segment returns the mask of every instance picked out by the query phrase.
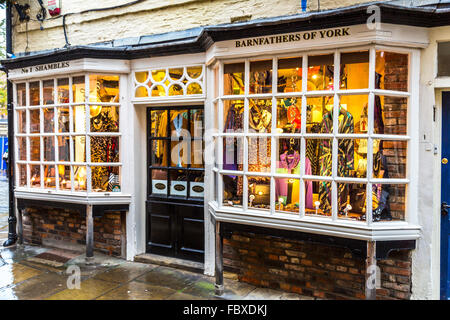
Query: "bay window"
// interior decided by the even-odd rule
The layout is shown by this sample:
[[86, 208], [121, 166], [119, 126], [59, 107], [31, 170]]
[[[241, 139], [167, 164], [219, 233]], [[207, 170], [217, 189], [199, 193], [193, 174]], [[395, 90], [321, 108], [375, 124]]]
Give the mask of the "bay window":
[[121, 166], [120, 97], [119, 75], [91, 75], [71, 76], [18, 83], [15, 86], [15, 106], [16, 168], [17, 176], [16, 187], [23, 191], [51, 190], [57, 192], [89, 193], [94, 192], [121, 192]]
[[214, 165], [215, 207], [218, 211], [239, 214], [254, 214], [258, 216], [311, 218], [362, 224], [406, 220], [407, 201], [410, 182], [407, 163], [410, 138], [408, 134], [410, 93], [410, 53], [372, 47], [362, 49], [350, 49], [312, 54], [294, 54], [264, 58], [256, 57], [219, 62], [215, 70], [217, 94], [212, 103], [217, 132], [214, 136], [216, 160]]

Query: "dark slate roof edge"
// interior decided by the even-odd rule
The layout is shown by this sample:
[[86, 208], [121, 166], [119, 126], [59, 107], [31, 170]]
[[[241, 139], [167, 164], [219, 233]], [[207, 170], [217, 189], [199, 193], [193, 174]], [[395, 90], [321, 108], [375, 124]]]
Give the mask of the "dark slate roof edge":
[[212, 26], [198, 27], [185, 30], [152, 35], [120, 39], [89, 45], [81, 45], [36, 52], [1, 61], [2, 67], [6, 69], [10, 69], [66, 60], [73, 60], [87, 57], [94, 58], [117, 59], [134, 59], [155, 56], [202, 52], [206, 51], [214, 42], [249, 37], [292, 32], [296, 30], [310, 30], [320, 28], [327, 28], [365, 23], [368, 16], [366, 12], [367, 8], [372, 5], [378, 5], [381, 10], [381, 18], [384, 23], [402, 24], [415, 26], [430, 27], [450, 24], [450, 8], [440, 9], [436, 7], [416, 7], [412, 8], [376, 1], [347, 7], [318, 12], [311, 12], [271, 18], [262, 18], [245, 22], [229, 23]]

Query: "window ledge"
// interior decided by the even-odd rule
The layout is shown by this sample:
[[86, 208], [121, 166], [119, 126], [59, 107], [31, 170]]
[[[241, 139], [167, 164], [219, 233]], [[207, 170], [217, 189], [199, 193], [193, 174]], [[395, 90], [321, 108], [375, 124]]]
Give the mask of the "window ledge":
[[103, 205], [126, 204], [130, 204], [132, 195], [121, 193], [98, 193], [92, 194], [82, 193], [78, 194], [69, 192], [60, 192], [45, 190], [36, 190], [30, 191], [20, 190], [16, 190], [14, 194], [16, 198], [20, 199], [35, 200], [44, 200], [49, 201], [73, 203], [78, 204]]
[[333, 221], [329, 219], [318, 217], [311, 217], [307, 216], [302, 218], [284, 214], [271, 215], [252, 211], [233, 210], [232, 208], [218, 208], [215, 202], [210, 202], [208, 206], [209, 211], [216, 221], [233, 223], [250, 225], [269, 228], [280, 229], [332, 236], [359, 240], [372, 241], [416, 240], [420, 237], [421, 227], [417, 225], [413, 225], [402, 221], [391, 221], [374, 223], [370, 226], [363, 222], [355, 221]]

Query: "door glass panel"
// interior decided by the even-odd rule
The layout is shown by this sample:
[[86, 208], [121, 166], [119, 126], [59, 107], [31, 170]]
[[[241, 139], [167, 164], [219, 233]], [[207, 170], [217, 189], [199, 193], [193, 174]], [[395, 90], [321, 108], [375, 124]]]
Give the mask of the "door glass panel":
[[170, 173], [170, 195], [173, 196], [186, 197], [187, 195], [187, 172], [183, 170], [171, 170]]
[[150, 130], [151, 136], [156, 137], [167, 137], [167, 122], [167, 115], [168, 111], [164, 110], [153, 110], [155, 111], [151, 111], [151, 126]]

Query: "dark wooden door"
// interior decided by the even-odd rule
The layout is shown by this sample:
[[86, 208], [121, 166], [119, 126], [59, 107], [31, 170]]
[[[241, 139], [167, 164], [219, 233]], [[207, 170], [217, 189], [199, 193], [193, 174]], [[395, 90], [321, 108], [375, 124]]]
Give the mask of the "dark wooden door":
[[442, 148], [441, 171], [441, 265], [441, 299], [447, 300], [450, 299], [450, 205], [450, 154], [450, 92], [443, 92], [442, 101], [443, 110], [442, 111]]
[[147, 252], [191, 260], [203, 261], [204, 251], [204, 216], [203, 181], [204, 175], [203, 160], [203, 107], [196, 106], [190, 107], [179, 107], [149, 108], [147, 113], [148, 133], [148, 192], [146, 208], [147, 214]]

